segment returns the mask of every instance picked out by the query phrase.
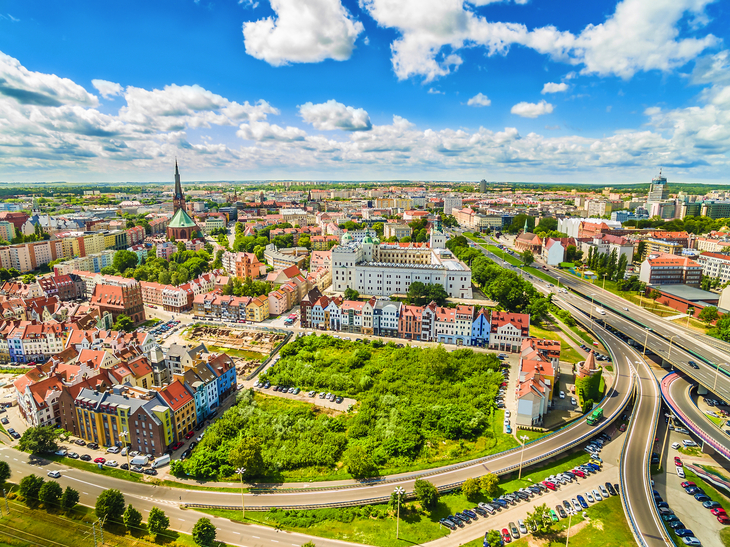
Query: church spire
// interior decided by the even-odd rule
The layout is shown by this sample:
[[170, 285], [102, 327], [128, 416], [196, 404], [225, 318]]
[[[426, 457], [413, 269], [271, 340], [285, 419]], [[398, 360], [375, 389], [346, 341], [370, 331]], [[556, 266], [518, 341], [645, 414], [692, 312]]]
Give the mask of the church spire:
[[525, 223], [523, 231], [523, 233], [528, 233], [529, 229], [528, 227], [528, 223], [527, 219], [525, 219]]
[[173, 196], [173, 204], [174, 212], [181, 208], [185, 210], [185, 200], [184, 195], [182, 190], [180, 177], [177, 159], [175, 161], [175, 174], [174, 176], [175, 184]]

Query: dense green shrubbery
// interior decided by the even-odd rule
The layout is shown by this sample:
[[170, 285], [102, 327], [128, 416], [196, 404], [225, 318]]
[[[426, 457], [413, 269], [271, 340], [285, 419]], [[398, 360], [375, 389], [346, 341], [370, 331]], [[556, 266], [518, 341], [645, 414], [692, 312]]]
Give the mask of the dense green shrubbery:
[[[392, 343], [376, 348], [327, 336], [305, 336], [283, 347], [280, 361], [263, 376], [272, 383], [330, 392], [358, 399], [357, 412], [330, 416], [311, 405], [284, 399], [256, 396], [247, 391], [241, 393], [239, 403], [209, 428], [202, 442], [189, 460], [173, 466], [173, 471], [198, 477], [231, 476], [235, 465], [244, 465], [249, 477], [270, 476], [282, 471], [311, 467], [333, 469], [343, 458], [348, 468], [373, 469], [387, 465], [406, 465], [422, 456], [428, 444], [436, 446], [443, 440], [475, 440], [481, 437], [492, 437], [491, 416], [502, 375], [498, 372], [500, 363], [495, 356], [464, 349], [448, 352], [442, 347], [432, 349], [398, 348]], [[229, 453], [243, 442], [249, 440], [238, 463], [232, 462]], [[251, 438], [256, 439], [256, 447], [251, 447]]]

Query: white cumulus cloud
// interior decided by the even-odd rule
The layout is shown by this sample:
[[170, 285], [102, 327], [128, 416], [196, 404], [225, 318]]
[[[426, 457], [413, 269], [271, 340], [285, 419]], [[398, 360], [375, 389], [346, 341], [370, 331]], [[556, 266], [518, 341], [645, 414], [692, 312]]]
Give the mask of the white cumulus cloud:
[[565, 83], [557, 83], [549, 82], [544, 84], [544, 86], [541, 92], [542, 94], [553, 93], [563, 92], [568, 89], [568, 85]]
[[42, 106], [59, 106], [63, 104], [98, 105], [98, 97], [87, 92], [83, 87], [68, 79], [51, 74], [47, 74], [31, 71], [21, 65], [18, 60], [0, 51], [0, 96], [10, 97], [22, 104]]
[[93, 79], [92, 84], [99, 92], [104, 98], [108, 98], [111, 96], [122, 94], [121, 93], [123, 89], [120, 84], [104, 80], [98, 79]]
[[363, 24], [354, 19], [338, 0], [270, 0], [271, 8], [277, 15], [256, 21], [244, 22], [243, 27], [245, 49], [248, 54], [275, 66], [291, 63], [306, 63], [319, 62], [326, 59], [345, 60], [350, 58], [358, 36], [363, 30]]
[[468, 106], [483, 107], [491, 105], [491, 100], [485, 95], [480, 92], [476, 95], [468, 100], [467, 103]]
[[316, 104], [309, 102], [299, 106], [299, 111], [302, 118], [317, 129], [322, 130], [367, 131], [372, 129], [372, 124], [368, 114], [364, 109], [347, 106], [332, 99], [324, 103]]
[[283, 127], [263, 121], [254, 121], [248, 124], [241, 124], [236, 134], [240, 138], [248, 140], [261, 141], [273, 141], [286, 142], [303, 141], [306, 136], [306, 132], [298, 128], [291, 126]]
[[537, 103], [521, 102], [513, 106], [510, 113], [523, 117], [530, 118], [536, 118], [542, 115], [552, 113], [554, 106], [544, 100]]
[[621, 0], [614, 11], [605, 21], [597, 21], [588, 25], [578, 35], [549, 26], [530, 29], [524, 24], [490, 20], [474, 12], [468, 4], [484, 5], [486, 0], [361, 0], [360, 4], [383, 27], [395, 29], [400, 35], [391, 45], [393, 69], [400, 79], [421, 75], [426, 82], [448, 74], [461, 64], [460, 49], [477, 46], [485, 49], [488, 55], [506, 55], [512, 45], [519, 44], [549, 56], [554, 60], [580, 66], [583, 73], [629, 78], [639, 71], [659, 70], [666, 72], [685, 64], [720, 41], [711, 34], [701, 37], [680, 37], [680, 23], [687, 15], [700, 24], [706, 19], [705, 6], [714, 0]]

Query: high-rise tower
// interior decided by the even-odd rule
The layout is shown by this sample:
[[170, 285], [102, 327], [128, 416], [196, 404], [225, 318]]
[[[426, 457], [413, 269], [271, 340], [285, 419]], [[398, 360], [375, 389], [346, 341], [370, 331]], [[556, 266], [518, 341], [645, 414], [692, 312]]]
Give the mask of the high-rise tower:
[[173, 204], [174, 212], [176, 212], [180, 209], [185, 209], [185, 200], [181, 185], [180, 177], [177, 159], [175, 162], [175, 176], [174, 174], [175, 184], [173, 196]]
[[647, 203], [659, 202], [668, 199], [669, 195], [669, 190], [667, 184], [667, 179], [663, 177], [660, 169], [659, 176], [652, 179], [647, 199]]

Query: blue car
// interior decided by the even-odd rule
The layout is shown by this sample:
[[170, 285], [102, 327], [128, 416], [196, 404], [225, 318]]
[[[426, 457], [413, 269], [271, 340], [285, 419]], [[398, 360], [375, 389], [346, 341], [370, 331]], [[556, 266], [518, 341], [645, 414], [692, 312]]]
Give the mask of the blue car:
[[493, 500], [492, 504], [493, 503], [495, 503], [501, 507], [504, 508], [508, 507], [509, 503], [506, 501], [500, 498]]
[[474, 512], [470, 510], [464, 510], [461, 512], [465, 514], [473, 520], [477, 520], [478, 518], [477, 514]]
[[681, 538], [684, 537], [694, 537], [694, 533], [691, 530], [687, 529], [675, 529], [675, 532], [677, 536]]
[[597, 472], [601, 470], [601, 468], [597, 465], [589, 462], [589, 463], [585, 464], [588, 466], [592, 469]]
[[588, 505], [586, 501], [582, 495], [578, 495], [577, 498], [577, 499], [582, 507], [585, 509], [589, 508], [588, 507]]
[[686, 527], [685, 526], [681, 521], [677, 520], [667, 524], [671, 527], [671, 528], [675, 530], [678, 529], [683, 529]]
[[707, 495], [700, 493], [698, 493], [694, 495], [694, 497], [695, 499], [700, 502], [705, 502], [710, 501], [710, 499]]

